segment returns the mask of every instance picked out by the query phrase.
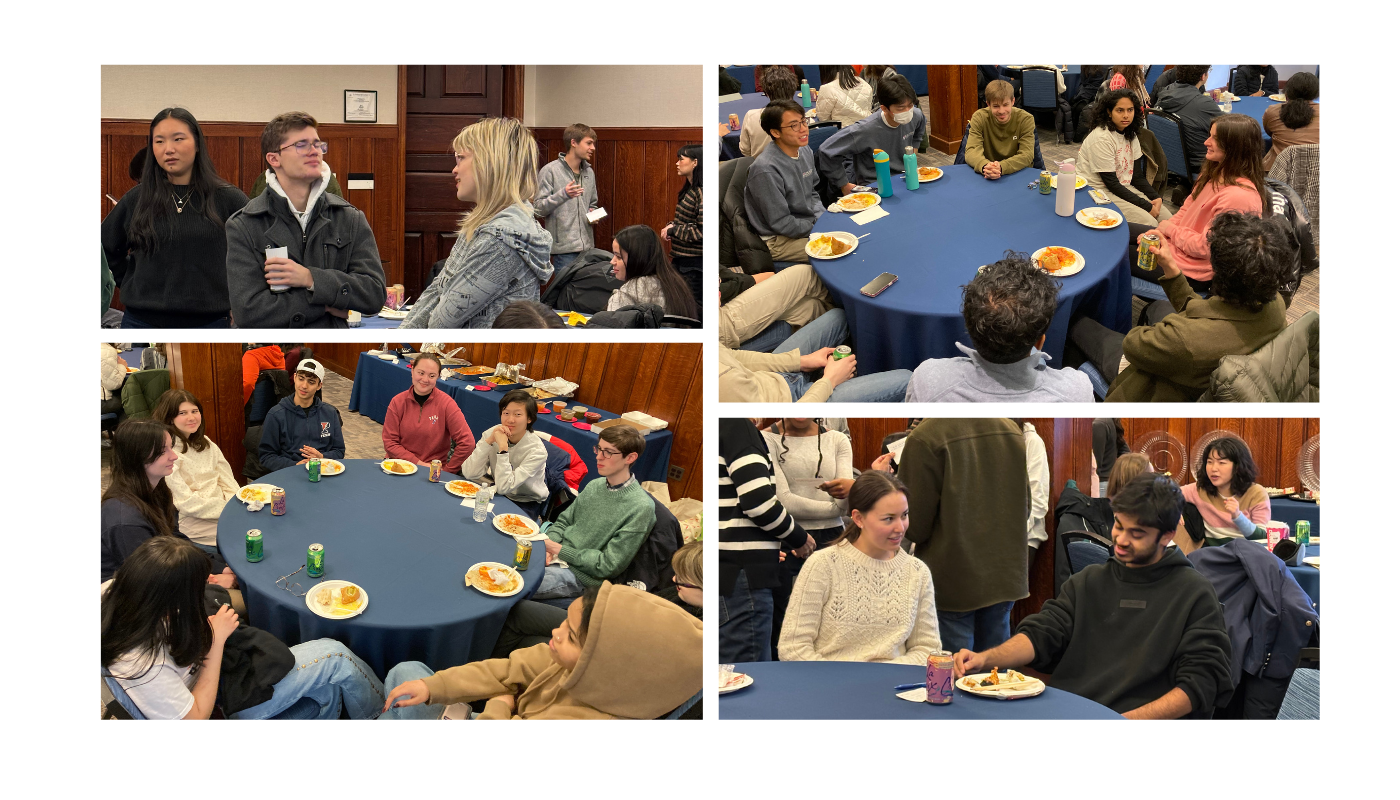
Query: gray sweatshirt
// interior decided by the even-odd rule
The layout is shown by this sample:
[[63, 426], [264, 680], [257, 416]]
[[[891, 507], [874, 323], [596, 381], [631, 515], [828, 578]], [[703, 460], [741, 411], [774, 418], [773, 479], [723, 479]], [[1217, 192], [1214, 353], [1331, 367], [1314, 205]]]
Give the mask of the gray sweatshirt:
[[587, 161], [581, 161], [578, 182], [584, 192], [576, 198], [567, 197], [566, 186], [576, 179], [562, 152], [556, 161], [546, 164], [540, 171], [534, 207], [536, 213], [542, 217], [544, 227], [553, 238], [551, 253], [577, 253], [594, 247], [592, 225], [586, 218], [587, 214], [598, 207], [597, 189], [595, 172]]
[[750, 167], [745, 188], [745, 207], [752, 229], [761, 236], [783, 235], [790, 238], [805, 238], [824, 211], [816, 188], [818, 177], [810, 148], [802, 145], [796, 158], [789, 157], [776, 145], [764, 149]]
[[876, 168], [872, 153], [877, 148], [888, 153], [891, 172], [902, 173], [904, 148], [911, 145], [917, 149], [922, 143], [925, 133], [925, 119], [920, 109], [914, 108], [911, 122], [891, 128], [883, 119], [883, 112], [879, 110], [860, 121], [841, 129], [822, 144], [817, 157], [820, 171], [835, 188], [843, 187], [848, 183], [870, 185], [876, 180]]
[[967, 357], [925, 360], [913, 373], [906, 392], [905, 402], [1094, 402], [1093, 385], [1086, 374], [1070, 368], [1052, 369], [1047, 366], [1050, 356], [1034, 347], [1025, 358], [1010, 364], [994, 364], [981, 357], [974, 349], [955, 343]]

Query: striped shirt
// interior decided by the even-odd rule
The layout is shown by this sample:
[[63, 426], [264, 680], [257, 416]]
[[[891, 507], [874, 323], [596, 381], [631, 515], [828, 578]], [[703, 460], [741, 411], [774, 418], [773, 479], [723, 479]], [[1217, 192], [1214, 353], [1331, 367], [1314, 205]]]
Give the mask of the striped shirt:
[[675, 215], [669, 235], [671, 240], [671, 252], [673, 257], [699, 257], [703, 256], [702, 233], [702, 206], [703, 202], [702, 189], [687, 181], [686, 189], [679, 198], [676, 206]]
[[719, 537], [720, 589], [722, 595], [730, 596], [741, 571], [746, 574], [750, 589], [778, 587], [778, 552], [780, 548], [796, 548], [806, 543], [807, 533], [786, 511], [778, 501], [766, 444], [758, 430], [747, 419], [721, 419], [719, 455]]

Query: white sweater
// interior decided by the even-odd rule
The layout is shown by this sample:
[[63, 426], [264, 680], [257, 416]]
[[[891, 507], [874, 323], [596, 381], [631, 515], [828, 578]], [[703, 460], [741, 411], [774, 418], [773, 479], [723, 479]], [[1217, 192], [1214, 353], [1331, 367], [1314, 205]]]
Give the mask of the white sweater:
[[[812, 483], [816, 479], [853, 478], [851, 441], [841, 432], [829, 430], [819, 437], [782, 436], [765, 429], [763, 433], [773, 466], [778, 502], [806, 529], [827, 529], [842, 526], [841, 518], [846, 512], [846, 503], [835, 499]], [[816, 470], [820, 459], [820, 473]], [[822, 455], [818, 459], [818, 446]]]
[[182, 444], [175, 442], [177, 457], [172, 474], [165, 480], [179, 514], [179, 530], [195, 542], [209, 547], [216, 544], [217, 521], [226, 503], [238, 492], [239, 488], [229, 464], [218, 446], [206, 436], [207, 446], [201, 453], [192, 449], [181, 453]]
[[518, 443], [510, 446], [507, 453], [500, 455], [495, 444], [487, 441], [500, 425], [485, 430], [477, 439], [477, 445], [461, 467], [462, 478], [479, 482], [489, 478], [488, 483], [494, 483], [496, 492], [513, 500], [538, 501], [547, 499], [549, 495], [545, 480], [547, 454], [544, 443], [535, 433], [527, 431]]
[[815, 107], [820, 121], [836, 120], [844, 127], [864, 119], [872, 114], [872, 88], [863, 80], [858, 80], [856, 86], [850, 89], [843, 89], [838, 79], [821, 86]]
[[902, 551], [886, 562], [869, 557], [845, 541], [822, 549], [809, 557], [799, 573], [791, 595], [779, 641], [779, 659], [786, 661], [839, 661], [923, 664], [931, 652], [941, 649], [931, 575], [926, 564]]

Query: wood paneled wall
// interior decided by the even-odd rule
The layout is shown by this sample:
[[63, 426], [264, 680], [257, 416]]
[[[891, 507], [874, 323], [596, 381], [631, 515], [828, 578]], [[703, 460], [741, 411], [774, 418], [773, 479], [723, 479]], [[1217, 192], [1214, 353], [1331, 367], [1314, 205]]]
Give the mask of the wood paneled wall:
[[[324, 158], [338, 179], [347, 201], [366, 214], [371, 225], [389, 284], [402, 282], [403, 153], [398, 125], [325, 124], [317, 126], [318, 135], [331, 146]], [[209, 153], [220, 176], [249, 194], [259, 174], [266, 168], [260, 141], [264, 125], [256, 123], [200, 121]], [[107, 196], [119, 199], [136, 184], [129, 176], [129, 162], [138, 151], [147, 146], [149, 120], [102, 119], [101, 127], [101, 215], [103, 219], [114, 206]], [[350, 190], [347, 184], [351, 173], [373, 173], [374, 190]]]
[[[682, 145], [703, 142], [701, 128], [669, 128], [617, 127], [594, 129], [598, 136], [593, 165], [597, 175], [599, 203], [609, 214], [594, 227], [595, 246], [608, 251], [614, 232], [633, 224], [646, 224], [658, 232], [674, 218], [675, 201], [685, 180], [676, 174], [677, 152]], [[562, 137], [563, 128], [541, 128], [531, 130], [540, 147], [540, 166], [555, 160], [568, 148]]]
[[175, 343], [168, 345], [172, 387], [188, 390], [199, 398], [204, 407], [205, 434], [216, 443], [231, 466], [235, 477], [241, 485], [246, 482], [241, 473], [246, 456], [242, 440], [245, 432], [242, 391], [242, 345], [235, 343]]
[[[445, 345], [448, 351], [460, 346], [465, 349], [456, 355], [474, 364], [523, 363], [530, 378], [562, 377], [580, 385], [575, 395], [580, 402], [619, 413], [636, 410], [667, 420], [674, 435], [670, 463], [685, 470], [682, 479], [668, 481], [671, 498], [703, 499], [703, 433], [705, 422], [703, 403], [703, 374], [700, 344], [670, 343], [553, 343], [456, 343]], [[310, 344], [324, 365], [352, 380], [361, 352], [378, 347], [375, 343]]]
[[[1197, 440], [1206, 433], [1219, 429], [1233, 432], [1246, 442], [1259, 469], [1258, 484], [1279, 488], [1303, 488], [1296, 467], [1298, 452], [1305, 441], [1319, 433], [1319, 419], [1279, 418], [1254, 419], [1216, 418], [1182, 419], [1146, 418], [1127, 419], [1123, 420], [1126, 440], [1130, 448], [1136, 450], [1136, 443], [1146, 434], [1156, 431], [1166, 431], [1183, 443], [1188, 460]], [[1195, 465], [1188, 465], [1188, 470], [1193, 470]], [[1185, 482], [1194, 482], [1189, 476]]]

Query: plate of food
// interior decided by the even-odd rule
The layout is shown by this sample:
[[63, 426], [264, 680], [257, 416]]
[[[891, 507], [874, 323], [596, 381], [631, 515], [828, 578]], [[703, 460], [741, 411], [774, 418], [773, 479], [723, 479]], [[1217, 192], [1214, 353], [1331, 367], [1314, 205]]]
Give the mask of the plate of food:
[[561, 311], [557, 312], [566, 324], [571, 327], [581, 325], [587, 322], [589, 318], [583, 314], [571, 310], [569, 311]]
[[359, 586], [351, 582], [340, 580], [325, 580], [310, 589], [305, 596], [307, 607], [316, 614], [329, 619], [337, 619], [355, 616], [364, 612], [368, 604], [368, 594]]
[[[321, 459], [321, 476], [331, 476], [340, 474], [345, 471], [345, 466], [342, 462], [332, 459]], [[309, 470], [309, 461], [304, 466]]]
[[510, 597], [523, 590], [524, 582], [519, 572], [509, 566], [496, 562], [481, 562], [470, 567], [465, 576], [466, 585], [489, 595], [497, 597]]
[[881, 201], [879, 195], [873, 192], [858, 192], [838, 198], [837, 204], [845, 211], [859, 212], [880, 204]]
[[1042, 681], [1009, 669], [999, 676], [997, 667], [990, 672], [964, 676], [955, 683], [958, 689], [969, 694], [1001, 700], [1013, 700], [1031, 697], [1044, 693], [1046, 686]]
[[537, 541], [541, 541], [547, 538], [545, 534], [541, 533], [537, 524], [529, 518], [516, 514], [507, 513], [495, 515], [492, 523], [502, 532], [515, 537]]
[[1276, 498], [1285, 497], [1294, 493], [1295, 491], [1294, 487], [1281, 488], [1269, 487], [1264, 487], [1267, 494], [1270, 498]]
[[444, 484], [447, 491], [455, 496], [465, 498], [474, 498], [481, 487], [479, 485], [467, 480], [451, 480]]
[[[1081, 189], [1087, 186], [1087, 180], [1082, 176], [1076, 174], [1075, 188], [1076, 190]], [[1052, 175], [1051, 184], [1052, 188], [1057, 188], [1058, 184], [1058, 174]]]
[[1082, 256], [1073, 249], [1056, 246], [1049, 246], [1036, 251], [1032, 255], [1032, 260], [1040, 267], [1056, 277], [1066, 277], [1080, 272], [1085, 267], [1085, 262]]
[[482, 378], [482, 381], [493, 384], [497, 386], [514, 385], [521, 383], [520, 379], [513, 379], [503, 376], [492, 375], [488, 377]]
[[256, 502], [269, 503], [271, 500], [271, 492], [275, 487], [269, 484], [250, 484], [241, 488], [237, 495], [238, 499], [246, 504]]
[[376, 315], [385, 319], [401, 320], [406, 318], [408, 311], [392, 309], [386, 306]]
[[407, 475], [415, 473], [418, 469], [417, 465], [412, 462], [400, 459], [386, 459], [381, 462], [381, 467], [386, 473], [400, 475]]
[[463, 377], [482, 375], [488, 375], [494, 373], [494, 368], [483, 366], [470, 366], [459, 368], [454, 371]]
[[942, 177], [943, 171], [936, 167], [920, 167], [917, 169], [918, 179], [920, 183], [935, 181]]
[[728, 683], [717, 688], [718, 694], [725, 694], [737, 691], [752, 685], [754, 681], [751, 676], [744, 673], [736, 672], [732, 673]]
[[1106, 208], [1091, 207], [1082, 209], [1076, 213], [1075, 219], [1087, 227], [1098, 229], [1109, 229], [1114, 228], [1121, 224], [1123, 220], [1122, 216], [1116, 211]]
[[1280, 93], [1272, 94], [1268, 96], [1269, 99], [1278, 102], [1285, 102], [1286, 98], [1284, 94]]
[[810, 257], [820, 259], [834, 259], [848, 254], [854, 250], [858, 244], [857, 237], [853, 234], [845, 232], [832, 232], [821, 234], [812, 234], [806, 246], [806, 252]]

